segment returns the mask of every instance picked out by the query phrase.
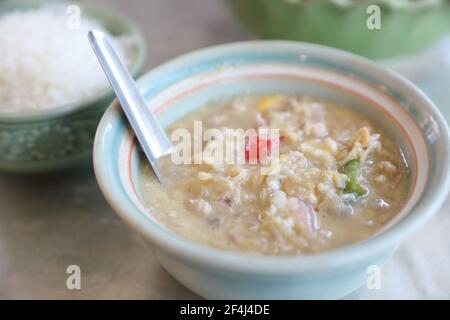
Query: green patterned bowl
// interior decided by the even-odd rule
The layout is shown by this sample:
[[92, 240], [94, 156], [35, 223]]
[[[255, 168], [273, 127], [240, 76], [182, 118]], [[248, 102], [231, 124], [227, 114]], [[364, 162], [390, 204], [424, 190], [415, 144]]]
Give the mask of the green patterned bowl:
[[[265, 38], [297, 40], [327, 45], [353, 52], [374, 59], [381, 59], [413, 53], [421, 50], [437, 41], [441, 36], [450, 31], [450, 0], [417, 0], [413, 1], [397, 0], [229, 0], [226, 1], [244, 24]], [[367, 19], [373, 15], [373, 10], [367, 13], [368, 5], [377, 4], [380, 12], [381, 29], [370, 30], [367, 26]]]
[[[90, 158], [96, 129], [103, 112], [113, 99], [113, 92], [109, 88], [90, 99], [59, 107], [55, 109], [22, 113], [0, 112], [0, 170], [12, 172], [40, 172], [56, 170], [68, 167]], [[132, 50], [132, 62], [131, 71], [134, 76], [139, 76], [145, 60], [146, 52], [145, 42], [140, 32], [134, 23], [114, 12], [80, 2], [82, 12], [102, 22], [106, 29], [113, 35], [131, 34], [135, 40]], [[19, 10], [37, 7], [51, 1], [37, 0], [7, 0], [0, 2], [0, 15], [11, 10]]]

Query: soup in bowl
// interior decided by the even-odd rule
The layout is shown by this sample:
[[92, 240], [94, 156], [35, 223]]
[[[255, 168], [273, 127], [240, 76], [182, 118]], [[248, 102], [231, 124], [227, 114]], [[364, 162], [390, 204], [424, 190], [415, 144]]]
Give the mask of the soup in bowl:
[[138, 81], [149, 105], [167, 131], [175, 145], [173, 153], [159, 161], [158, 165], [163, 175], [164, 185], [158, 183], [116, 102], [109, 108], [98, 129], [94, 151], [95, 170], [101, 189], [116, 212], [151, 244], [164, 267], [187, 287], [207, 298], [335, 298], [344, 296], [364, 283], [368, 266], [382, 264], [406, 236], [416, 229], [440, 207], [449, 189], [448, 165], [449, 151], [448, 129], [440, 113], [421, 92], [401, 77], [359, 57], [337, 50], [301, 43], [266, 41], [233, 44], [202, 50], [174, 60], [147, 74]]

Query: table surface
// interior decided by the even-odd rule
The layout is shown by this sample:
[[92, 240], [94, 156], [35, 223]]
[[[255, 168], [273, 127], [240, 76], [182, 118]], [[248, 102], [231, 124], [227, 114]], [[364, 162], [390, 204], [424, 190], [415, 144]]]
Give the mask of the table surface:
[[[179, 299], [194, 299], [199, 297], [178, 283], [160, 266], [142, 239], [122, 222], [105, 201], [96, 183], [91, 164], [86, 164], [70, 171], [44, 175], [26, 176], [0, 174], [0, 299], [18, 298], [23, 299], [47, 298], [66, 299], [74, 298]], [[171, 58], [198, 48], [216, 44], [256, 38], [241, 27], [220, 0], [192, 0], [186, 2], [179, 0], [135, 0], [131, 1], [109, 0], [96, 0], [92, 2], [115, 7], [138, 23], [144, 31], [148, 45], [147, 70]], [[370, 290], [364, 287], [347, 297], [351, 299], [400, 298], [450, 298], [450, 275], [448, 267], [450, 248], [450, 215], [442, 210], [432, 221], [405, 242], [382, 269], [381, 290]], [[81, 290], [67, 290], [66, 285], [68, 265], [78, 265], [81, 269]]]

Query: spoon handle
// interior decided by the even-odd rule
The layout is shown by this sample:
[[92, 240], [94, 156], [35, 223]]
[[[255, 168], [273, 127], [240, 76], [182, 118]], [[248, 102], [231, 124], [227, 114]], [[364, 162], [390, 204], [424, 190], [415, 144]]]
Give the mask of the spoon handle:
[[113, 48], [109, 39], [103, 32], [96, 30], [91, 30], [88, 35], [92, 47], [117, 97], [132, 128], [158, 179], [162, 182], [161, 177], [158, 173], [156, 167], [156, 160], [159, 158], [168, 154], [172, 151], [172, 145], [166, 134], [157, 121], [147, 106], [145, 101], [129, 72], [121, 61]]

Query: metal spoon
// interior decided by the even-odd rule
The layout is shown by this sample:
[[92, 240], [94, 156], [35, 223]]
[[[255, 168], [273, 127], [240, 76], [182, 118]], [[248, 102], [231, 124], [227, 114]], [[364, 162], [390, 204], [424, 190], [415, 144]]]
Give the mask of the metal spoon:
[[148, 159], [157, 178], [162, 185], [163, 183], [163, 178], [157, 167], [157, 160], [162, 157], [171, 153], [173, 147], [169, 139], [149, 109], [135, 82], [118, 56], [113, 48], [109, 39], [103, 32], [96, 30], [91, 30], [88, 34], [89, 40], [94, 51], [109, 81], [111, 86], [115, 92], [125, 114], [144, 152]]

